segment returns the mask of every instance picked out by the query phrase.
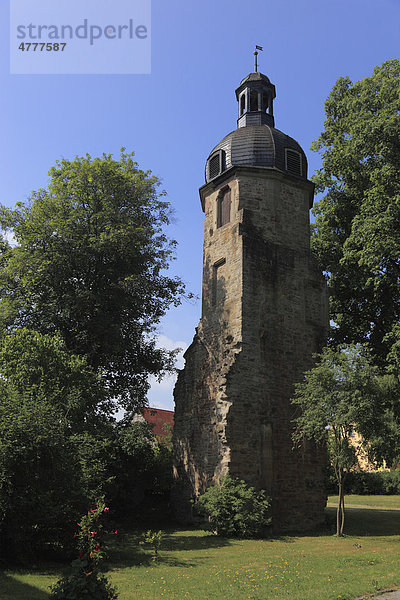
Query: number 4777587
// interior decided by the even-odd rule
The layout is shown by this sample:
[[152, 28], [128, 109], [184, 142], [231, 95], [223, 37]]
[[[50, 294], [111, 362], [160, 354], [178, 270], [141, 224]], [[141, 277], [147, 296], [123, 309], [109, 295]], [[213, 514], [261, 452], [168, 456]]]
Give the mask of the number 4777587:
[[66, 42], [60, 43], [32, 43], [22, 42], [18, 49], [22, 51], [59, 51], [63, 52], [67, 44]]

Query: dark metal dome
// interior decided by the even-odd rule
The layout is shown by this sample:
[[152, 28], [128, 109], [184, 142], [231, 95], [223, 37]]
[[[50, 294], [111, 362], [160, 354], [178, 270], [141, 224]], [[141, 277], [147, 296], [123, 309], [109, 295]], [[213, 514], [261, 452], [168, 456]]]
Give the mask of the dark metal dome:
[[249, 82], [262, 82], [269, 85], [272, 85], [269, 78], [267, 76], [260, 72], [253, 72], [246, 76], [240, 83], [238, 89], [245, 85]]
[[299, 144], [292, 138], [271, 126], [265, 124], [240, 127], [227, 135], [222, 140], [211, 152], [206, 162], [206, 182], [211, 181], [233, 166], [258, 166], [275, 168], [283, 172], [307, 180], [307, 160], [304, 152]]

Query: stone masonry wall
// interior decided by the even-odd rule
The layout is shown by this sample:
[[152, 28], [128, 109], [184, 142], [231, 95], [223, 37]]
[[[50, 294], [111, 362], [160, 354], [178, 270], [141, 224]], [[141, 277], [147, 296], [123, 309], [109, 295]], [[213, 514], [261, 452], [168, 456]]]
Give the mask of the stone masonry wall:
[[[312, 365], [312, 354], [319, 350], [324, 340], [328, 320], [326, 288], [322, 277], [318, 272], [309, 251], [309, 204], [312, 188], [310, 183], [290, 178], [272, 169], [241, 169], [237, 170], [217, 188], [204, 191], [205, 218], [202, 317], [192, 344], [186, 353], [186, 367], [179, 375], [175, 391], [176, 410], [174, 436], [176, 489], [175, 504], [182, 518], [190, 518], [189, 499], [197, 496], [228, 472], [268, 491], [273, 499], [274, 524], [277, 529], [305, 529], [322, 522], [325, 497], [323, 486], [324, 452], [310, 445], [294, 451], [291, 437], [293, 416], [290, 402], [295, 384]], [[217, 201], [220, 193], [228, 184], [231, 190], [231, 218], [228, 224], [217, 228]]]

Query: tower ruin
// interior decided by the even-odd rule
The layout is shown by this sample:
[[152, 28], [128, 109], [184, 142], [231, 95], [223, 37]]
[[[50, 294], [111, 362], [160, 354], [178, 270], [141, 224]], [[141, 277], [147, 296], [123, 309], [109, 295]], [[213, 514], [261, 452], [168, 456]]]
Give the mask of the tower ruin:
[[290, 401], [296, 384], [313, 364], [313, 354], [321, 349], [328, 327], [327, 295], [325, 282], [310, 253], [309, 211], [313, 203], [314, 185], [307, 178], [307, 159], [302, 149], [296, 141], [275, 128], [273, 110], [275, 87], [265, 75], [256, 71], [243, 79], [236, 91], [239, 110], [237, 129], [228, 134], [211, 152], [206, 162], [205, 184], [200, 189], [201, 206], [205, 214], [203, 268], [202, 315], [192, 343], [185, 354], [186, 366], [179, 374], [174, 393], [176, 406], [174, 431], [175, 479], [174, 503], [182, 519], [190, 519], [191, 501], [228, 473], [258, 488], [267, 490], [273, 501], [273, 521], [278, 530], [298, 530], [310, 528], [322, 522], [325, 503], [324, 480], [325, 454], [310, 444], [300, 449], [293, 449], [292, 434], [293, 408]]

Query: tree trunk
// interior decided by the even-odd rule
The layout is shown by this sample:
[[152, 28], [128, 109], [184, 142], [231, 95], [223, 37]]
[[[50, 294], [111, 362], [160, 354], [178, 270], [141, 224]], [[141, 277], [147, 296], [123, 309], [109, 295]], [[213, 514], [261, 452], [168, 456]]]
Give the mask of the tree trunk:
[[341, 508], [341, 521], [340, 532], [340, 536], [343, 536], [344, 523], [345, 519], [345, 513], [344, 498], [343, 483], [342, 485], [342, 489]]
[[337, 469], [338, 489], [338, 495], [339, 493], [337, 510], [336, 527], [336, 536], [342, 536], [344, 527], [345, 516], [344, 497], [344, 484], [345, 474], [341, 468]]
[[342, 515], [341, 516], [341, 520], [340, 535], [343, 536], [344, 525], [345, 519], [345, 515], [344, 494], [344, 486], [345, 478], [347, 473], [345, 471], [342, 475], [341, 482], [342, 491], [341, 506], [341, 511]]
[[338, 482], [338, 495], [339, 493], [338, 502], [336, 520], [336, 536], [340, 536], [341, 509], [342, 503], [343, 490], [342, 485], [341, 477], [339, 477]]

